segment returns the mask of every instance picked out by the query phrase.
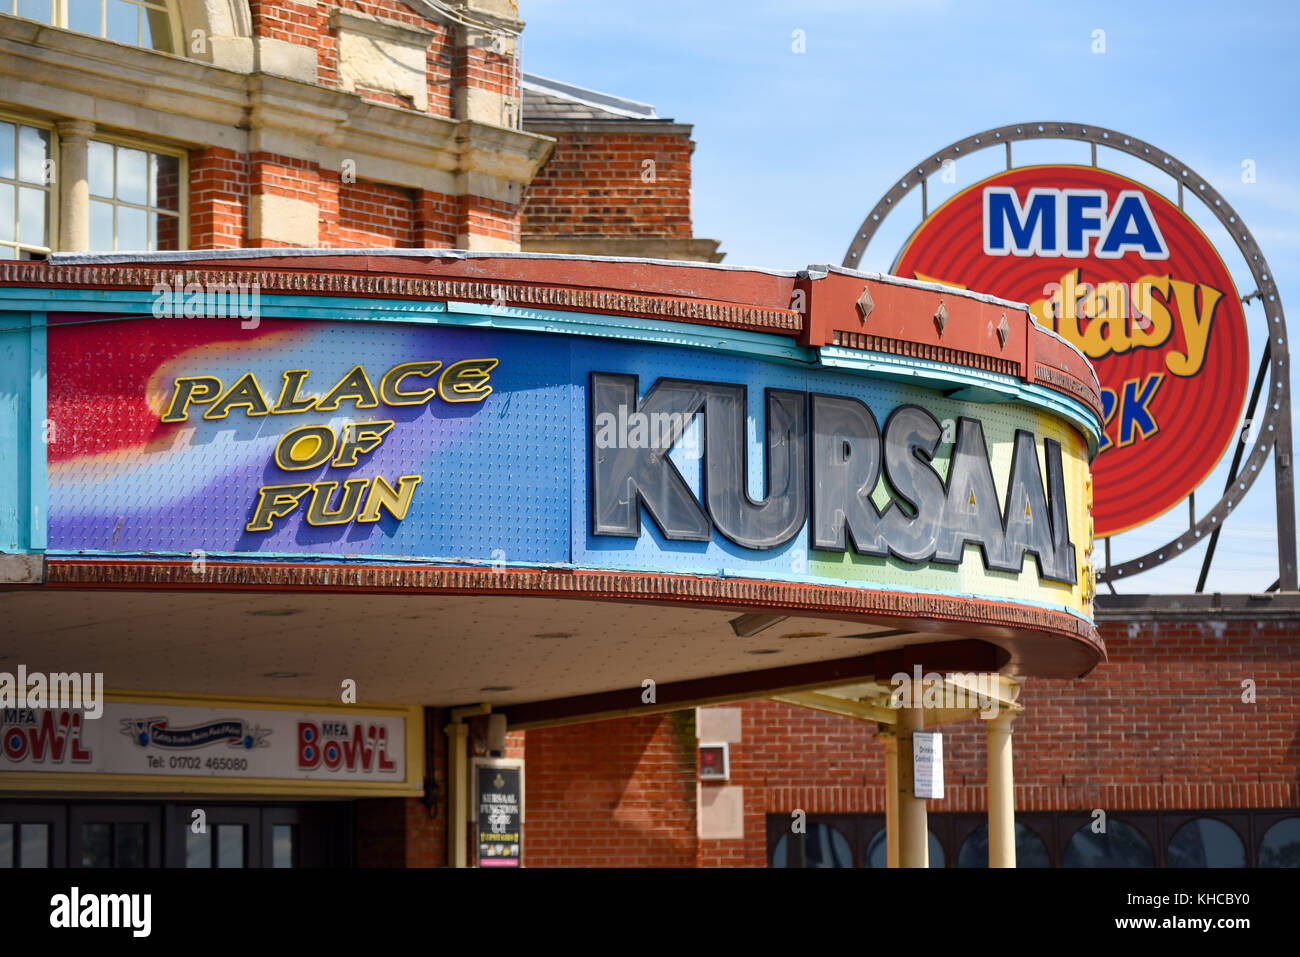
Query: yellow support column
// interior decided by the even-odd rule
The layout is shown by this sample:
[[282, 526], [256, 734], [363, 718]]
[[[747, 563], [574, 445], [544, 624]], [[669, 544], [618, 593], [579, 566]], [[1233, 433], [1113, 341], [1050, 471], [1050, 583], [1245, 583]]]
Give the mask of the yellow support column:
[[881, 740], [885, 748], [886, 774], [886, 835], [887, 867], [894, 868], [899, 867], [898, 850], [898, 792], [899, 786], [898, 735], [893, 727], [881, 724], [876, 736]]
[[926, 801], [914, 797], [913, 750], [913, 732], [924, 730], [924, 713], [922, 709], [905, 707], [898, 710], [896, 755], [898, 768], [898, 786], [896, 791], [898, 830], [898, 866], [905, 868], [928, 868], [928, 831]]
[[1009, 709], [1002, 709], [997, 716], [987, 721], [988, 854], [990, 867], [1014, 868], [1016, 864], [1012, 746], [1012, 723], [1017, 714]]

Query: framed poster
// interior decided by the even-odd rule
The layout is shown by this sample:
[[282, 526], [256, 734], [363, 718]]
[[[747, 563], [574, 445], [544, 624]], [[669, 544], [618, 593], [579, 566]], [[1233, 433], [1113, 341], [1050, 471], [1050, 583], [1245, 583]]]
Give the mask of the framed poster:
[[522, 867], [522, 833], [524, 814], [524, 763], [523, 759], [479, 758], [472, 761], [474, 786], [473, 819], [475, 823], [475, 867]]

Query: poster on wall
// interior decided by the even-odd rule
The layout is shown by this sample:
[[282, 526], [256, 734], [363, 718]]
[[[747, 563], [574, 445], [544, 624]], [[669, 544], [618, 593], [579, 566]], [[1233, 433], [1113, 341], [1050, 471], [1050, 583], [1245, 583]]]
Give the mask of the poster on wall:
[[476, 867], [522, 867], [523, 785], [523, 761], [516, 759], [477, 759], [473, 762], [475, 791], [474, 803], [476, 827]]

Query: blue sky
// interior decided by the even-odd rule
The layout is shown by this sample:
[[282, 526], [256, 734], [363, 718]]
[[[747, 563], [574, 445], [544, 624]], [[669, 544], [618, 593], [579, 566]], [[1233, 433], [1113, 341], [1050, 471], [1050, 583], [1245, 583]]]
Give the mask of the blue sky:
[[[1292, 309], [1292, 329], [1300, 329], [1300, 83], [1300, 5], [1281, 3], [1044, 3], [835, 0], [634, 3], [626, 0], [523, 0], [525, 70], [654, 104], [660, 116], [694, 124], [693, 207], [695, 235], [721, 240], [728, 264], [791, 268], [841, 260], [855, 230], [880, 196], [913, 164], [954, 141], [992, 126], [1040, 120], [1092, 123], [1141, 137], [1181, 159], [1220, 190], [1250, 228], [1278, 278], [1282, 302]], [[1212, 591], [1261, 591], [1277, 577], [1272, 460], [1224, 530], [1206, 589]], [[1189, 592], [1194, 589], [1204, 547], [1120, 586], [1121, 591]], [[1116, 563], [1162, 544], [1185, 529], [1187, 510], [1182, 505], [1143, 529], [1115, 537], [1111, 546]], [[887, 271], [900, 244], [920, 216], [901, 206], [871, 245], [864, 268]], [[1248, 271], [1211, 214], [1188, 208], [1219, 249], [1244, 296], [1255, 287]], [[1087, 162], [1086, 144], [1034, 144], [1016, 152], [1016, 160]], [[1172, 196], [1172, 179], [1105, 150], [1100, 164], [1149, 183]], [[969, 186], [998, 168], [997, 157], [959, 162], [954, 190]], [[1197, 494], [1200, 514], [1220, 497], [1228, 456]], [[1257, 302], [1247, 309], [1252, 339], [1252, 377], [1262, 348], [1263, 309]], [[946, 197], [935, 176], [930, 183], [931, 208]], [[1241, 181], [1244, 160], [1254, 160], [1255, 183]], [[1105, 53], [1093, 53], [1096, 30], [1104, 31]], [[795, 30], [803, 31], [805, 53], [792, 50]]]

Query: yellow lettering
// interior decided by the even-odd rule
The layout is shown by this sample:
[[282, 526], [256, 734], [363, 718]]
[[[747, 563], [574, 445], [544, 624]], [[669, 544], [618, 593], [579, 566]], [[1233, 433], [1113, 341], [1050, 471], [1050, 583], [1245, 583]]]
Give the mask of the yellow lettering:
[[[1171, 280], [1180, 324], [1184, 338], [1185, 352], [1171, 351], [1165, 356], [1167, 368], [1174, 374], [1183, 377], [1195, 376], [1203, 365], [1214, 314], [1222, 293], [1206, 284], [1197, 284], [1180, 280]], [[1197, 292], [1199, 288], [1200, 310], [1197, 309]]]
[[374, 408], [379, 405], [374, 389], [361, 365], [357, 365], [347, 373], [329, 393], [317, 405], [318, 411], [333, 411], [338, 409], [340, 401], [344, 399], [353, 399], [357, 409]]
[[[1172, 332], [1172, 319], [1166, 304], [1169, 290], [1169, 276], [1144, 275], [1136, 282], [1143, 295], [1134, 299], [1134, 311], [1131, 333], [1131, 340], [1134, 348], [1155, 348], [1165, 344]], [[1161, 298], [1156, 297], [1157, 291]]]
[[272, 530], [274, 520], [286, 516], [296, 509], [301, 499], [312, 487], [308, 484], [289, 484], [291, 485], [266, 486], [259, 488], [259, 495], [252, 519], [245, 527], [248, 532]]
[[188, 406], [192, 403], [202, 405], [214, 401], [221, 393], [223, 386], [220, 380], [214, 377], [184, 377], [175, 379], [173, 397], [166, 412], [160, 419], [165, 423], [186, 421], [188, 417]]
[[441, 365], [440, 361], [407, 362], [396, 366], [386, 372], [380, 381], [379, 394], [384, 403], [391, 406], [418, 405], [428, 402], [437, 394], [436, 389], [432, 388], [409, 392], [400, 391], [399, 387], [405, 377], [413, 375], [427, 378], [433, 375]]
[[338, 508], [332, 511], [326, 510], [329, 500], [338, 484], [335, 480], [316, 483], [312, 486], [313, 493], [306, 520], [311, 526], [324, 526], [346, 524], [352, 520], [358, 509], [363, 491], [371, 483], [366, 479], [349, 479], [344, 482], [344, 492]]
[[251, 417], [269, 415], [269, 405], [253, 373], [249, 372], [240, 378], [202, 417], [206, 420], [219, 420], [228, 417], [230, 409], [243, 407], [247, 410], [246, 415]]
[[1076, 268], [1062, 275], [1059, 292], [1055, 296], [1057, 322], [1056, 327], [1059, 334], [1078, 348], [1083, 349], [1083, 336], [1079, 326], [1079, 317], [1078, 302], [1082, 295], [1079, 290], [1079, 281], [1080, 271]]
[[423, 480], [420, 475], [406, 475], [399, 478], [398, 486], [396, 490], [378, 475], [374, 479], [369, 493], [357, 519], [358, 524], [379, 521], [381, 506], [398, 520], [404, 519], [411, 503], [416, 486]]
[[331, 468], [350, 467], [357, 465], [357, 455], [370, 452], [382, 442], [383, 438], [395, 425], [395, 421], [375, 421], [361, 423], [345, 427], [341, 439], [338, 444], [338, 455], [331, 464]]
[[272, 410], [272, 414], [285, 414], [309, 411], [315, 406], [317, 400], [313, 398], [305, 399], [298, 396], [303, 381], [309, 374], [309, 370], [289, 370], [282, 373], [283, 384], [276, 404]]
[[498, 360], [494, 358], [460, 360], [446, 368], [439, 380], [438, 391], [444, 401], [451, 402], [481, 402], [494, 390], [488, 383], [490, 371], [498, 364]]

